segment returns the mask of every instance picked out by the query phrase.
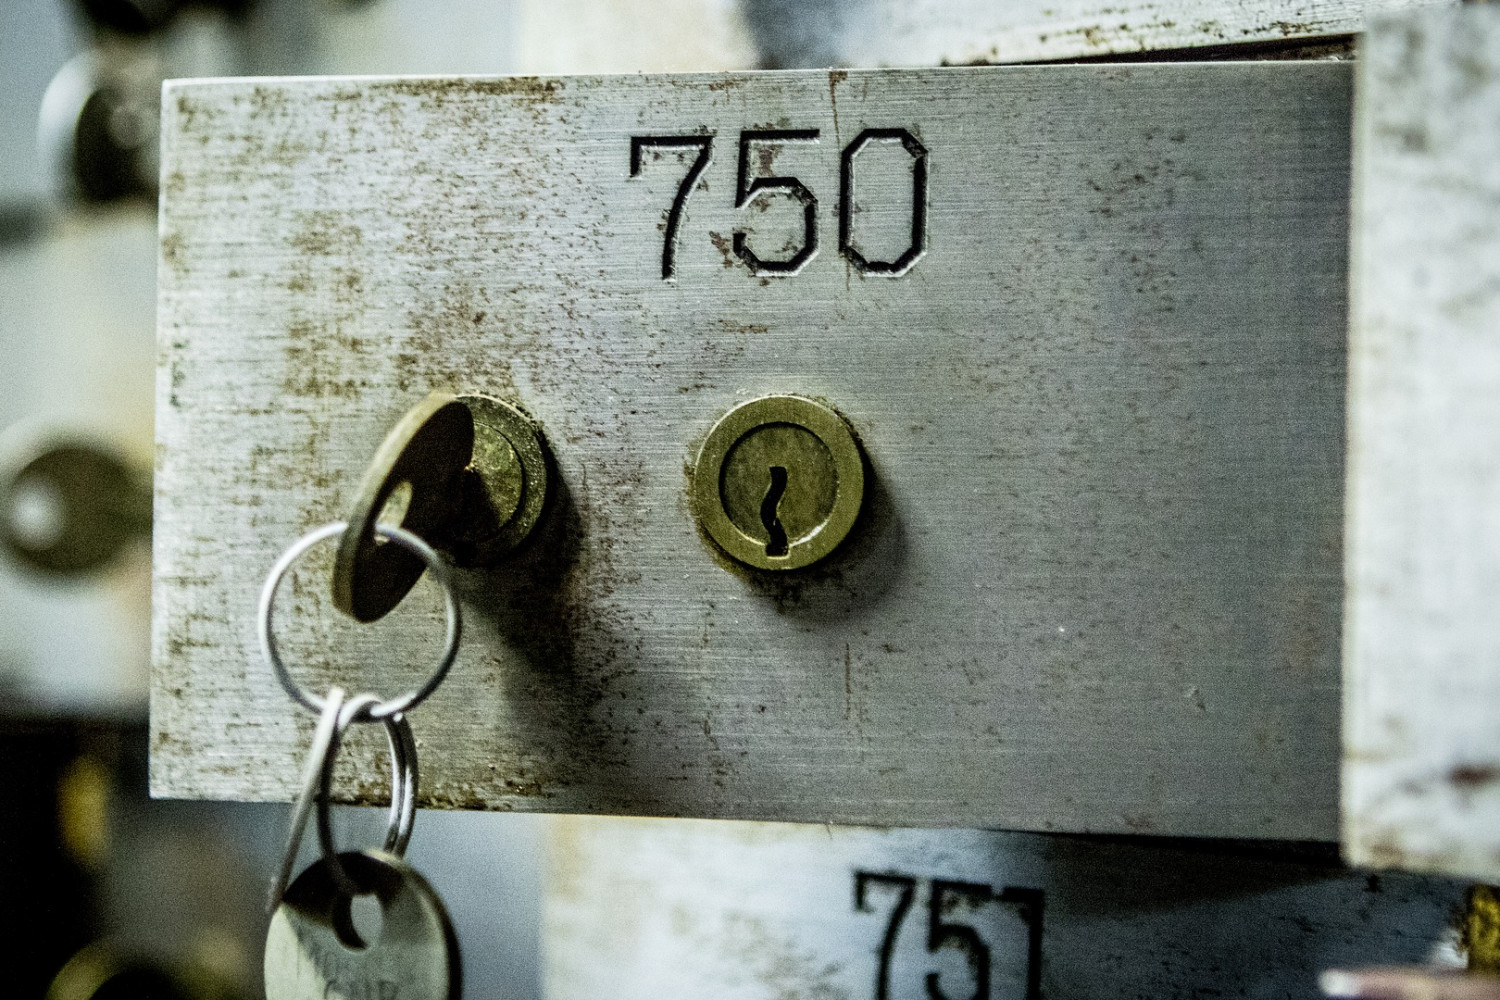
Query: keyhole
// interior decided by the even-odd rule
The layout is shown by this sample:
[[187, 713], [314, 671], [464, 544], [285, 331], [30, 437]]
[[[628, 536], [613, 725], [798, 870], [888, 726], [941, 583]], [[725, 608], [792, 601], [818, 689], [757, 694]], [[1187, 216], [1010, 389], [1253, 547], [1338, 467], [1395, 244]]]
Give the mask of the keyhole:
[[780, 466], [771, 466], [769, 470], [770, 476], [770, 485], [761, 505], [761, 520], [770, 537], [765, 549], [766, 556], [785, 556], [788, 551], [788, 540], [786, 532], [779, 519], [778, 508], [787, 486], [787, 468]]

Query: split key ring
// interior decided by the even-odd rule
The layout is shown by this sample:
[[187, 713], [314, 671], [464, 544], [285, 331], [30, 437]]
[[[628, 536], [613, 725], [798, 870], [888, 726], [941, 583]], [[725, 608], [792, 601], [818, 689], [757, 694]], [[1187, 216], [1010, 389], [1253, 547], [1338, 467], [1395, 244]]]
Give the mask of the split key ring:
[[[358, 721], [370, 721], [370, 711], [380, 702], [377, 696], [366, 694], [349, 697], [336, 685], [322, 701], [323, 707], [303, 774], [302, 786], [293, 810], [284, 855], [268, 901], [271, 912], [279, 905], [289, 883], [309, 813], [316, 802], [320, 845], [336, 885], [352, 894], [353, 883], [344, 871], [333, 843], [330, 815], [331, 785], [337, 755], [349, 726]], [[413, 733], [404, 713], [382, 719], [389, 743], [392, 773], [392, 796], [383, 851], [402, 858], [413, 831], [418, 784], [417, 753]]]
[[[436, 551], [418, 536], [398, 526], [377, 523], [375, 532], [421, 559], [443, 591], [446, 614], [444, 644], [436, 667], [421, 686], [404, 694], [373, 704], [361, 717], [370, 721], [384, 721], [411, 710], [431, 694], [445, 678], [456, 657], [461, 633], [460, 605], [449, 568]], [[273, 633], [273, 605], [278, 590], [290, 568], [302, 555], [319, 542], [342, 535], [347, 527], [347, 522], [333, 522], [313, 530], [288, 548], [273, 566], [263, 586], [258, 607], [258, 633], [262, 652], [286, 692], [297, 702], [315, 713], [323, 713], [326, 700], [309, 692], [292, 677], [280, 654]]]

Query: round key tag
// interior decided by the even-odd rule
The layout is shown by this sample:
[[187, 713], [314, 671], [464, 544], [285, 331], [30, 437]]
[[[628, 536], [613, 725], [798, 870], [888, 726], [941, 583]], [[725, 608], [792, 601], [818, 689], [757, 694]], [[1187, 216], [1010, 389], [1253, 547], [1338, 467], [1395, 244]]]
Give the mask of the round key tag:
[[358, 895], [373, 894], [381, 910], [382, 926], [372, 940], [363, 940], [350, 913], [354, 898], [339, 889], [326, 859], [313, 864], [292, 883], [272, 917], [265, 948], [265, 993], [268, 1000], [456, 1000], [460, 995], [460, 964], [456, 938], [444, 905], [425, 879], [402, 860], [379, 851], [345, 852], [337, 857]]

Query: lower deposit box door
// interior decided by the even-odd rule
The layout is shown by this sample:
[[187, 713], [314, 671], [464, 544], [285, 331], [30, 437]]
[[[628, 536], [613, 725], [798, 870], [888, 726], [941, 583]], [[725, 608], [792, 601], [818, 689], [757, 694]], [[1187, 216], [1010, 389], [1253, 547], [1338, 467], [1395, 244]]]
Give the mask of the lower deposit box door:
[[[1338, 64], [1226, 63], [559, 78], [229, 80], [170, 83], [164, 97], [151, 781], [157, 795], [238, 799], [291, 798], [312, 718], [283, 694], [256, 644], [256, 596], [276, 556], [312, 527], [347, 518], [382, 439], [432, 391], [488, 397], [490, 459], [520, 483], [491, 535], [456, 546], [466, 621], [458, 662], [418, 715], [425, 804], [450, 807], [1330, 840], [1336, 835], [1350, 67]], [[359, 626], [337, 611], [327, 575], [331, 544], [300, 565], [277, 605], [277, 640], [301, 683], [392, 692], [416, 683], [442, 637], [442, 606], [426, 583], [382, 622]], [[344, 799], [382, 797], [384, 745], [356, 740]], [[414, 473], [407, 488], [409, 518], [432, 496]]]

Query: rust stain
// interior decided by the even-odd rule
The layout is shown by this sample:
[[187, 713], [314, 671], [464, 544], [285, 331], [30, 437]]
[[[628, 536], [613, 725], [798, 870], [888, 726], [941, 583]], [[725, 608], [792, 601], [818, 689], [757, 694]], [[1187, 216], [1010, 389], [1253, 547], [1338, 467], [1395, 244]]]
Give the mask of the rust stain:
[[770, 332], [769, 324], [742, 321], [725, 317], [720, 317], [713, 322], [716, 327], [726, 333], [734, 335], [764, 335]]
[[[1277, 20], [1271, 22], [1266, 26], [1271, 30], [1279, 32], [1283, 37], [1290, 37], [1316, 34], [1326, 29], [1318, 23], [1309, 21], [1297, 21]], [[1251, 33], [1252, 29], [1246, 29], [1245, 33]]]
[[289, 111], [286, 91], [282, 88], [265, 85], [255, 85], [252, 90], [250, 96], [251, 111], [250, 116], [252, 120], [285, 117]]
[[844, 650], [844, 678], [845, 700], [845, 721], [852, 719], [853, 692], [852, 687], [852, 664], [851, 647], [849, 643], [845, 643]]
[[190, 271], [185, 252], [185, 241], [182, 235], [174, 231], [164, 232], [160, 241], [161, 258], [177, 277], [186, 277]]
[[293, 247], [303, 253], [320, 256], [358, 253], [363, 242], [363, 234], [359, 227], [347, 222], [340, 213], [325, 211], [303, 212], [300, 230], [290, 241]]
[[828, 80], [830, 103], [834, 136], [836, 145], [842, 145], [840, 134], [837, 103], [837, 86], [848, 79], [848, 72], [844, 70], [834, 69], [829, 71]]
[[206, 139], [217, 130], [222, 111], [209, 102], [199, 101], [186, 94], [178, 94], [176, 101], [176, 111], [180, 131], [185, 135], [197, 134], [200, 139]]
[[839, 981], [843, 963], [828, 960], [801, 946], [795, 940], [774, 931], [761, 916], [749, 913], [731, 912], [725, 915], [722, 936], [717, 945], [722, 952], [738, 962], [766, 988], [767, 995], [783, 1000], [849, 1000], [849, 993]]
[[735, 256], [733, 252], [731, 240], [718, 232], [709, 232], [709, 239], [722, 258], [724, 268], [731, 269], [735, 266]]
[[479, 96], [498, 97], [517, 97], [539, 102], [553, 102], [564, 85], [559, 79], [530, 76], [517, 76], [490, 79], [445, 78], [413, 79], [378, 82], [370, 87], [372, 93], [381, 91], [429, 100], [439, 105], [450, 99]]

